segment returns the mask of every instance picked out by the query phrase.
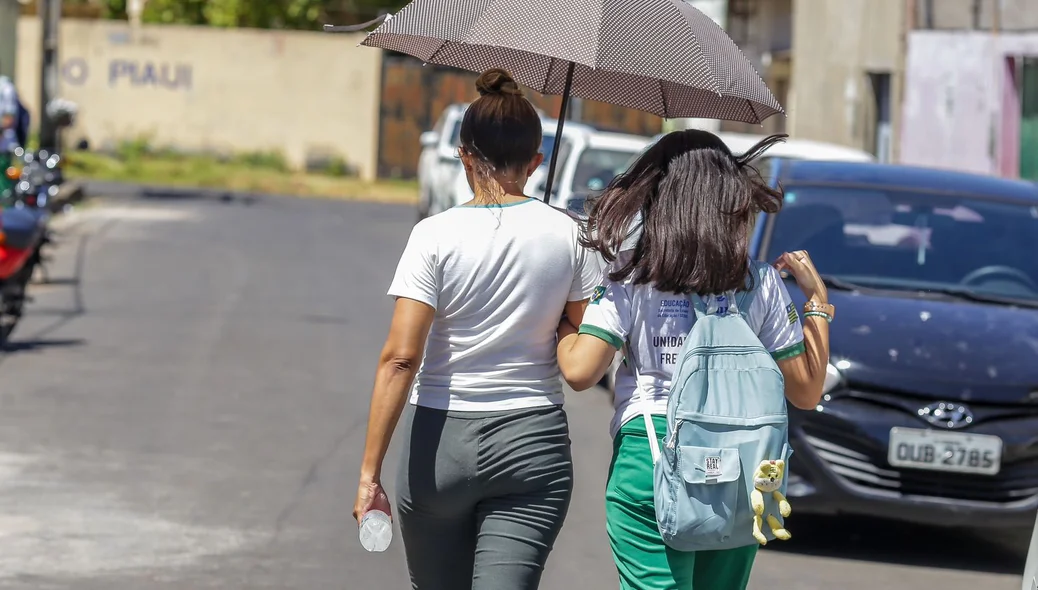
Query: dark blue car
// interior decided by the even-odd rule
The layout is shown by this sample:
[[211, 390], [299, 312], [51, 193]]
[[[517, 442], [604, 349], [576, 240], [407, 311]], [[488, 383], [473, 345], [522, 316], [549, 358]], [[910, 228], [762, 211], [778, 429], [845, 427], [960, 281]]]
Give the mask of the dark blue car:
[[[775, 160], [766, 173], [786, 191], [782, 212], [758, 219], [751, 248], [757, 258], [771, 261], [785, 251], [807, 249], [828, 284], [829, 296], [837, 311], [831, 327], [830, 367], [823, 401], [814, 411], [791, 410], [791, 443], [795, 450], [788, 494], [797, 513], [856, 513], [936, 525], [994, 527], [1031, 530], [1038, 507], [1038, 184], [946, 171], [876, 164]], [[787, 285], [799, 307], [804, 299], [791, 279]]]

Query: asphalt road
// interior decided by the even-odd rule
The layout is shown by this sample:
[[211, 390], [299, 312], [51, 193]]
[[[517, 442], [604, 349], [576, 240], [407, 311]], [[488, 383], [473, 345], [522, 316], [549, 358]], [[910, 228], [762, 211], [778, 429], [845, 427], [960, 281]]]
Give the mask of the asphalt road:
[[[383, 554], [366, 554], [359, 545], [351, 511], [374, 365], [392, 305], [384, 293], [414, 217], [411, 208], [279, 198], [218, 200], [156, 195], [146, 199], [118, 199], [87, 208], [69, 219], [51, 272], [53, 283], [32, 288], [36, 299], [0, 363], [0, 588], [101, 590], [238, 588], [317, 589], [406, 588], [408, 579], [399, 541]], [[761, 552], [750, 587], [755, 590], [957, 589], [1018, 590], [1024, 560], [1001, 545], [963, 533], [865, 520], [797, 518], [795, 503], [790, 542]], [[617, 587], [604, 533], [602, 492], [610, 449], [607, 428], [610, 406], [604, 391], [568, 395], [578, 475], [575, 501], [541, 587], [572, 590]]]

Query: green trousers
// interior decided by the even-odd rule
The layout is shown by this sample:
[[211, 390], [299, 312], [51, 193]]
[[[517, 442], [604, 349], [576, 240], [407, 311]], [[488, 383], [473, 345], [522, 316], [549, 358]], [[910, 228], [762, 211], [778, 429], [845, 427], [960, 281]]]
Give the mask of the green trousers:
[[[653, 500], [653, 469], [648, 437], [643, 418], [639, 417], [626, 423], [614, 439], [614, 451], [607, 484], [606, 499], [607, 530], [622, 590], [746, 590], [758, 545], [734, 549], [715, 551], [680, 552], [666, 546], [659, 533]], [[667, 429], [664, 416], [654, 416], [657, 434], [662, 438]]]

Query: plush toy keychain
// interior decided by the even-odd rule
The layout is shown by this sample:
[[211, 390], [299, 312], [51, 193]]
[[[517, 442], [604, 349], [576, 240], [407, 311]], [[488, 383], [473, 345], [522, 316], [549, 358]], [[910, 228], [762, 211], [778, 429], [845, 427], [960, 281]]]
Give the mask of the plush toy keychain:
[[[785, 462], [781, 460], [765, 460], [759, 465], [754, 476], [754, 489], [751, 495], [751, 505], [755, 513], [753, 528], [753, 535], [762, 546], [768, 542], [761, 529], [762, 520], [765, 510], [765, 499], [763, 493], [767, 493], [777, 502], [779, 514], [784, 518], [791, 514], [791, 506], [780, 490], [784, 474]], [[770, 510], [765, 518], [772, 532], [778, 540], [789, 540], [791, 536]]]

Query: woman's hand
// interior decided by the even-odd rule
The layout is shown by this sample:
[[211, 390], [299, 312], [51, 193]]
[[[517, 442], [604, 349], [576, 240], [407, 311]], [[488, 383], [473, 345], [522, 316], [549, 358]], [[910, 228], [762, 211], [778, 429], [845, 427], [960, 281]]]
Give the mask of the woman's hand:
[[353, 512], [354, 519], [359, 523], [366, 512], [372, 509], [382, 510], [391, 516], [390, 505], [387, 495], [378, 480], [366, 480], [362, 478], [359, 484], [357, 495]]
[[806, 251], [801, 250], [782, 254], [773, 265], [781, 272], [786, 271], [792, 274], [798, 286], [808, 299], [817, 303], [828, 303], [826, 287], [809, 256]]
[[578, 329], [571, 323], [567, 316], [563, 316], [557, 329], [557, 338], [560, 343], [565, 337], [576, 334], [578, 333]]

